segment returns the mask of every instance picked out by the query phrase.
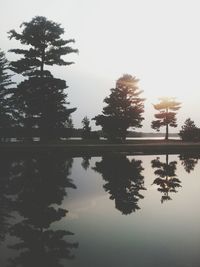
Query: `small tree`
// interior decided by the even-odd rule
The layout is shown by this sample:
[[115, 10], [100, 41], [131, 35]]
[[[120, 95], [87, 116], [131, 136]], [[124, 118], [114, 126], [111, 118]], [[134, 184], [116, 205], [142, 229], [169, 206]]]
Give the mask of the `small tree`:
[[82, 138], [90, 138], [91, 134], [90, 120], [89, 119], [87, 116], [85, 116], [82, 121], [82, 122], [83, 127]]
[[74, 129], [74, 126], [73, 121], [71, 116], [70, 115], [64, 125], [66, 127], [64, 128]]
[[91, 131], [90, 122], [89, 118], [86, 116], [85, 116], [82, 121], [83, 129], [85, 131], [90, 132]]
[[177, 127], [176, 111], [180, 109], [180, 105], [181, 103], [175, 101], [174, 98], [173, 98], [164, 97], [159, 99], [160, 101], [160, 103], [156, 104], [154, 104], [154, 108], [160, 113], [158, 113], [154, 115], [157, 120], [153, 121], [151, 127], [157, 131], [160, 131], [160, 128], [164, 126], [165, 128], [166, 126], [166, 132], [165, 139], [168, 140], [169, 132], [169, 126], [173, 127]]
[[143, 92], [137, 87], [138, 79], [128, 74], [126, 74], [117, 80], [115, 88], [111, 89], [111, 93], [110, 96], [105, 98], [104, 102], [108, 105], [103, 108], [103, 114], [95, 117], [96, 125], [102, 126], [103, 131], [107, 137], [111, 140], [117, 140], [125, 141], [127, 134], [127, 129], [130, 127], [138, 128], [142, 127], [141, 123], [143, 119], [142, 115], [144, 111], [144, 98], [140, 98], [140, 94]]
[[185, 122], [183, 126], [181, 128], [181, 132], [180, 130], [179, 135], [183, 141], [196, 141], [200, 140], [200, 130], [190, 118], [188, 118]]

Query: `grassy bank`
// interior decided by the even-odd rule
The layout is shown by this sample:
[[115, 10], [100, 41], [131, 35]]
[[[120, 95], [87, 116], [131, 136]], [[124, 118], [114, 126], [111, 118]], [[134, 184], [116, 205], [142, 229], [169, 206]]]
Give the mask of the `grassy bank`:
[[117, 152], [121, 152], [129, 154], [162, 154], [167, 153], [171, 154], [188, 153], [200, 153], [200, 143], [184, 142], [177, 140], [171, 140], [167, 141], [163, 140], [129, 140], [123, 144], [109, 143], [105, 140], [92, 141], [84, 140], [68, 140], [54, 143], [41, 143], [37, 142], [33, 143], [4, 143], [0, 144], [0, 150], [2, 153], [7, 152], [17, 153], [24, 152], [57, 151], [63, 152], [72, 155], [83, 155], [87, 154], [94, 155], [102, 155], [106, 153]]

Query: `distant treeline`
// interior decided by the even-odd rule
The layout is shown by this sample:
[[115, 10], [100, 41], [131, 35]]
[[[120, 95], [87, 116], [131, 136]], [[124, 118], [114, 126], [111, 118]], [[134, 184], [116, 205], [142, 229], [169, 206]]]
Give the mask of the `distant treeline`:
[[[160, 133], [144, 132], [128, 131], [127, 137], [139, 138], [142, 137], [165, 137], [165, 133]], [[81, 128], [77, 129], [72, 129], [72, 137], [82, 137], [83, 129]], [[99, 137], [105, 137], [105, 136], [102, 130], [97, 130], [99, 131], [93, 131], [91, 132], [97, 133]], [[179, 134], [177, 133], [170, 133], [169, 136], [172, 137], [179, 137]]]
[[[41, 137], [46, 135], [46, 131], [43, 130], [38, 128], [26, 129], [23, 127], [14, 127], [10, 128], [4, 128], [0, 129], [0, 137], [8, 138], [12, 138], [14, 137], [18, 138], [25, 137]], [[55, 129], [54, 132], [52, 129], [52, 136], [59, 137], [67, 138], [72, 137], [83, 137], [83, 132], [85, 131], [81, 128], [77, 129], [73, 128], [63, 128], [59, 129]], [[142, 137], [165, 137], [165, 133], [161, 133], [143, 132], [129, 131], [127, 135], [127, 137], [139, 138]], [[105, 137], [105, 136], [102, 130], [97, 130], [99, 131], [91, 131], [91, 134], [92, 133], [99, 137]], [[172, 137], [179, 137], [179, 133], [170, 133], [169, 136]]]
[[[144, 132], [132, 132], [130, 131], [127, 136], [128, 137], [165, 137], [166, 133], [160, 133]], [[177, 133], [169, 133], [169, 137], [179, 137], [179, 134]]]
[[[40, 138], [47, 136], [48, 132], [44, 129], [38, 128], [32, 128], [32, 129], [21, 127], [12, 127], [10, 128], [1, 128], [0, 131], [0, 137], [3, 138], [21, 138], [38, 137], [42, 137]], [[63, 137], [68, 138], [71, 136], [73, 136], [73, 129], [71, 128], [54, 128], [56, 129], [51, 129], [51, 136], [54, 137]]]

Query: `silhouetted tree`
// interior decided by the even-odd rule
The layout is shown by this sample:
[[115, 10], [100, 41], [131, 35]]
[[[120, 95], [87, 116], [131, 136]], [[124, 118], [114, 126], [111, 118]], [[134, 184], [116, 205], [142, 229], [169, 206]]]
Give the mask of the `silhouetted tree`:
[[90, 132], [91, 131], [90, 122], [89, 118], [86, 116], [85, 116], [82, 121], [83, 129], [85, 131]]
[[13, 83], [11, 79], [12, 75], [10, 74], [8, 74], [9, 67], [9, 63], [6, 58], [4, 52], [0, 50], [0, 128], [10, 128], [13, 123], [14, 110], [12, 109], [11, 100], [10, 96], [11, 97], [13, 89], [11, 89], [11, 86]]
[[18, 214], [20, 219], [10, 229], [10, 235], [18, 237], [19, 241], [15, 244], [8, 246], [11, 248], [19, 251], [18, 255], [13, 259], [10, 259], [10, 266], [28, 266], [32, 267], [39, 266], [44, 266], [59, 267], [63, 266], [60, 262], [61, 259], [73, 259], [72, 249], [77, 247], [78, 243], [68, 242], [66, 237], [74, 234], [67, 230], [55, 229], [51, 227], [52, 223], [59, 221], [66, 215], [68, 211], [60, 207], [64, 198], [67, 194], [66, 189], [69, 187], [76, 188], [69, 176], [72, 163], [72, 158], [66, 159], [61, 154], [45, 153], [44, 154], [32, 156], [28, 156], [25, 160], [19, 160], [13, 166], [10, 187], [10, 194], [14, 204], [15, 210]]
[[89, 119], [87, 116], [85, 116], [82, 121], [83, 128], [82, 137], [83, 138], [85, 139], [90, 138], [91, 134], [90, 120]]
[[183, 141], [199, 141], [200, 139], [200, 130], [190, 118], [186, 119], [186, 120], [179, 133], [179, 135]]
[[70, 129], [74, 129], [74, 125], [72, 119], [72, 118], [70, 115], [68, 119], [65, 123], [65, 127]]
[[171, 198], [168, 194], [172, 192], [177, 193], [176, 188], [181, 187], [180, 183], [182, 182], [178, 179], [177, 180], [175, 172], [176, 170], [176, 166], [177, 162], [175, 161], [169, 162], [168, 157], [168, 153], [166, 156], [166, 162], [161, 162], [159, 157], [154, 160], [152, 160], [151, 165], [152, 163], [152, 168], [156, 168], [155, 172], [154, 172], [156, 176], [159, 176], [154, 180], [153, 184], [155, 184], [159, 186], [158, 191], [164, 194], [162, 195], [161, 199], [161, 203], [165, 202], [163, 201], [171, 200]]
[[44, 17], [38, 16], [33, 18], [30, 22], [25, 22], [20, 26], [23, 28], [22, 33], [18, 33], [14, 30], [9, 31], [9, 38], [18, 40], [22, 44], [27, 46], [27, 49], [11, 49], [10, 51], [22, 56], [19, 60], [11, 62], [11, 69], [15, 72], [29, 77], [29, 79], [20, 83], [14, 95], [15, 103], [18, 110], [21, 115], [18, 123], [29, 129], [34, 127], [38, 127], [44, 131], [44, 136], [51, 138], [52, 129], [59, 128], [63, 128], [70, 116], [70, 114], [76, 110], [75, 108], [68, 109], [65, 104], [69, 104], [66, 100], [67, 94], [64, 92], [67, 87], [64, 80], [54, 78], [50, 72], [44, 69], [46, 65], [52, 66], [53, 65], [69, 65], [73, 63], [65, 61], [61, 57], [71, 53], [78, 52], [67, 44], [73, 43], [74, 39], [64, 40], [60, 36], [64, 33], [64, 29], [57, 23], [48, 20]]
[[74, 62], [68, 62], [62, 59], [61, 57], [67, 54], [73, 53], [77, 53], [79, 51], [67, 45], [75, 42], [74, 39], [63, 40], [60, 35], [64, 34], [64, 30], [59, 24], [49, 20], [47, 18], [40, 16], [36, 16], [29, 22], [25, 22], [21, 24], [22, 29], [23, 27], [22, 33], [18, 33], [14, 30], [9, 31], [9, 38], [19, 40], [21, 44], [29, 46], [27, 49], [11, 49], [10, 51], [23, 56], [21, 59], [12, 62], [11, 65], [14, 72], [20, 73], [26, 76], [48, 76], [49, 72], [44, 69], [45, 65], [60, 65], [70, 65]]
[[96, 166], [93, 169], [98, 172], [101, 173], [103, 178], [107, 183], [103, 186], [106, 192], [107, 190], [110, 195], [110, 199], [115, 200], [115, 205], [117, 209], [126, 215], [136, 211], [140, 209], [138, 202], [140, 199], [144, 198], [139, 191], [147, 189], [144, 186], [144, 176], [140, 175], [143, 170], [142, 161], [133, 159], [130, 161], [125, 155], [117, 154], [111, 154], [113, 155], [104, 156], [101, 162], [96, 162]]
[[104, 101], [107, 105], [107, 106], [103, 108], [103, 114], [95, 117], [96, 125], [102, 126], [103, 131], [110, 140], [114, 140], [119, 139], [117, 140], [125, 141], [127, 134], [127, 129], [130, 127], [139, 128], [142, 126], [141, 123], [143, 119], [142, 115], [144, 111], [144, 98], [140, 98], [140, 94], [143, 92], [137, 87], [138, 79], [128, 74], [126, 74], [117, 80], [115, 88], [111, 89], [111, 93], [110, 96], [105, 98]]
[[175, 101], [174, 98], [173, 98], [164, 97], [159, 99], [160, 101], [160, 103], [156, 104], [154, 104], [154, 108], [160, 113], [155, 114], [155, 118], [158, 120], [152, 121], [151, 127], [157, 131], [159, 131], [162, 126], [166, 127], [166, 132], [165, 139], [168, 140], [169, 130], [169, 126], [172, 127], [177, 127], [176, 111], [180, 109], [180, 103]]
[[76, 109], [67, 109], [65, 105], [65, 99], [67, 95], [64, 92], [66, 85], [64, 80], [57, 79], [49, 77], [34, 77], [19, 84], [16, 92], [14, 96], [18, 103], [17, 105], [21, 115], [20, 122], [23, 126], [29, 129], [37, 127], [42, 130], [42, 134], [45, 140], [47, 137], [51, 138], [55, 138], [53, 135], [55, 129], [66, 128], [66, 123], [70, 118], [70, 114]]

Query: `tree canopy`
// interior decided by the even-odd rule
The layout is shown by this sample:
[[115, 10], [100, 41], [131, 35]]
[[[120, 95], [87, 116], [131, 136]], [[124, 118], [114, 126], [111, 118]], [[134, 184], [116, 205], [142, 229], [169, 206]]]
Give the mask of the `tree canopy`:
[[24, 75], [31, 75], [35, 74], [37, 77], [39, 69], [44, 76], [44, 66], [47, 65], [70, 65], [74, 62], [68, 62], [61, 58], [63, 56], [72, 53], [76, 53], [79, 51], [73, 48], [68, 44], [76, 42], [72, 39], [65, 40], [60, 37], [64, 34], [64, 30], [59, 24], [49, 20], [42, 16], [36, 16], [29, 22], [25, 22], [21, 24], [22, 32], [18, 33], [14, 30], [9, 31], [9, 38], [12, 39], [13, 38], [19, 41], [22, 45], [26, 45], [29, 47], [26, 49], [12, 49], [9, 51], [24, 56], [20, 59], [12, 62], [11, 66], [13, 71], [20, 73]]
[[68, 120], [72, 120], [70, 114], [76, 110], [76, 108], [67, 108], [68, 101], [66, 101], [67, 95], [64, 90], [68, 88], [65, 81], [54, 77], [50, 71], [45, 69], [45, 66], [50, 65], [69, 65], [73, 63], [65, 61], [62, 56], [72, 53], [76, 53], [79, 51], [69, 46], [70, 43], [74, 43], [74, 39], [65, 40], [60, 37], [64, 34], [64, 30], [59, 24], [49, 20], [44, 17], [38, 16], [33, 18], [30, 22], [25, 22], [21, 24], [22, 32], [18, 33], [14, 30], [9, 31], [9, 38], [18, 40], [21, 44], [25, 46], [25, 49], [11, 49], [10, 51], [22, 56], [21, 58], [15, 61], [11, 62], [11, 69], [17, 73], [29, 77], [19, 84], [14, 96], [14, 100], [16, 107], [19, 111], [20, 115], [18, 123], [28, 129], [37, 127], [40, 128], [45, 139], [48, 137], [54, 138], [56, 137], [52, 136], [53, 129], [66, 127]]
[[140, 209], [139, 204], [139, 200], [144, 198], [141, 191], [146, 190], [144, 183], [144, 177], [142, 174], [143, 169], [142, 165], [142, 161], [134, 159], [130, 160], [124, 155], [120, 154], [113, 154], [115, 153], [102, 157], [101, 162], [97, 162], [93, 169], [103, 175], [101, 176], [106, 182], [103, 187], [104, 187], [105, 191], [109, 193], [110, 199], [115, 201], [115, 207], [125, 215], [127, 215]]
[[179, 133], [179, 135], [183, 141], [199, 141], [200, 139], [200, 130], [190, 118], [186, 119], [186, 120]]
[[91, 134], [90, 120], [89, 119], [87, 116], [85, 116], [82, 121], [83, 128], [82, 129], [82, 137], [83, 139], [87, 139], [90, 138]]
[[165, 162], [161, 162], [159, 157], [151, 161], [152, 167], [156, 169], [154, 173], [157, 177], [153, 182], [153, 184], [158, 185], [158, 191], [162, 193], [163, 194], [161, 198], [161, 203], [165, 202], [163, 201], [171, 200], [171, 198], [169, 195], [169, 193], [176, 193], [177, 191], [176, 189], [180, 187], [181, 187], [181, 181], [177, 178], [176, 177], [176, 167], [177, 163], [178, 162], [174, 161], [169, 162], [169, 156], [167, 153], [166, 157], [166, 161]]
[[31, 155], [15, 160], [10, 169], [10, 177], [8, 189], [13, 210], [20, 219], [13, 222], [9, 229], [9, 234], [18, 238], [10, 245], [11, 249], [18, 252], [10, 260], [9, 266], [28, 266], [32, 267], [39, 266], [60, 267], [64, 266], [60, 261], [74, 258], [73, 249], [78, 248], [78, 243], [72, 241], [72, 232], [61, 227], [54, 229], [51, 224], [58, 222], [67, 215], [68, 211], [62, 207], [63, 200], [67, 194], [69, 188], [77, 189], [70, 176], [73, 160], [72, 158], [66, 158], [59, 153], [48, 153], [31, 156]]
[[169, 130], [169, 126], [173, 127], [177, 127], [176, 111], [180, 109], [180, 102], [176, 102], [174, 98], [167, 97], [163, 97], [158, 99], [161, 101], [157, 104], [152, 105], [154, 106], [154, 108], [159, 112], [154, 115], [157, 120], [152, 121], [152, 123], [151, 127], [156, 130], [159, 131], [161, 127], [165, 126], [166, 128], [166, 134], [165, 139], [168, 140]]

